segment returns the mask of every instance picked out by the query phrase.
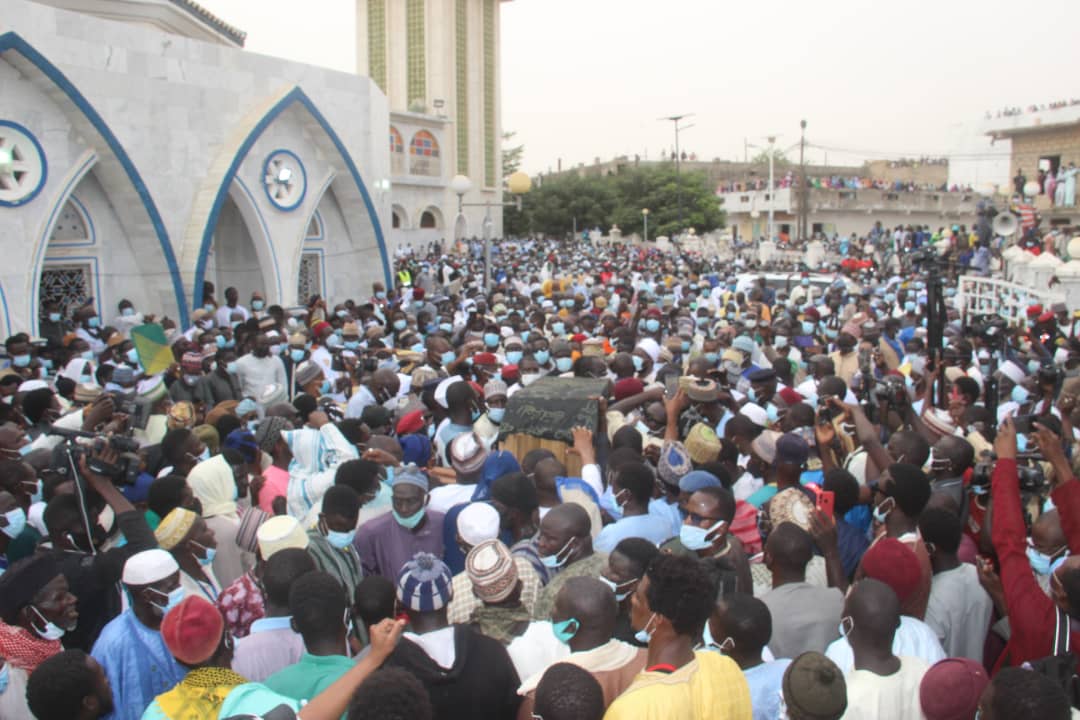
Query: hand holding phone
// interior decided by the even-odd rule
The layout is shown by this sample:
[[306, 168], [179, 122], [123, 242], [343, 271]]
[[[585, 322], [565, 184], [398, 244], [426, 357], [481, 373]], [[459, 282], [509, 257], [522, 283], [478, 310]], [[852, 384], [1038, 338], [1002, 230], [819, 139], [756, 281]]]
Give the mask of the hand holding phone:
[[830, 517], [834, 516], [835, 494], [833, 491], [827, 491], [823, 490], [818, 493], [817, 498], [816, 507], [823, 513]]

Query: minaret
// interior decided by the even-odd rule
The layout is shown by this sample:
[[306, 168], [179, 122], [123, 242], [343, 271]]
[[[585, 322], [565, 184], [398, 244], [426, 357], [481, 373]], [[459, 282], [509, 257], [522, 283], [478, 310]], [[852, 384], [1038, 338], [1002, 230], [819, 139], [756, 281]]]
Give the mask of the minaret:
[[[444, 180], [459, 174], [468, 176], [474, 189], [464, 197], [466, 202], [498, 201], [501, 197], [500, 31], [499, 26], [501, 0], [357, 0], [357, 73], [371, 77], [387, 96], [391, 113], [415, 113], [449, 120], [438, 139]], [[471, 208], [466, 212], [469, 234], [480, 236], [484, 208]], [[447, 188], [443, 211], [450, 227], [457, 212], [457, 198]], [[501, 235], [501, 208], [492, 208], [493, 235]], [[412, 155], [411, 139], [401, 132], [405, 155]], [[402, 162], [394, 167], [412, 167]]]

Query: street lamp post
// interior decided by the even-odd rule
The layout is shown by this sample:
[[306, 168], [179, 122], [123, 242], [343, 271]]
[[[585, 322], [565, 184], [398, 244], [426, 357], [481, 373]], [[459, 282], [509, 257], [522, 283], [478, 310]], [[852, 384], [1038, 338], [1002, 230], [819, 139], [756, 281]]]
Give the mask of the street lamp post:
[[768, 220], [768, 239], [770, 242], [774, 240], [774, 213], [775, 197], [774, 174], [775, 144], [776, 136], [768, 136], [769, 170], [769, 197]]
[[647, 243], [648, 241], [648, 219], [649, 211], [647, 207], [641, 210], [643, 218], [644, 226], [644, 242]]
[[520, 212], [522, 204], [522, 196], [530, 191], [532, 183], [530, 178], [526, 173], [519, 171], [510, 175], [506, 181], [507, 188], [514, 197], [514, 201], [509, 203], [488, 201], [476, 203], [463, 203], [463, 197], [472, 187], [471, 179], [464, 175], [457, 175], [451, 180], [450, 188], [458, 196], [458, 216], [462, 216], [464, 207], [484, 207], [486, 212], [483, 221], [484, 265], [484, 289], [486, 293], [490, 289], [491, 277], [490, 247], [491, 243], [491, 228], [493, 221], [491, 214], [491, 208], [495, 206], [502, 207], [516, 207]]
[[678, 115], [659, 119], [673, 122], [675, 137], [675, 164], [676, 170], [677, 202], [678, 232], [682, 232], [682, 206], [681, 183], [681, 159], [679, 145], [679, 132], [693, 127], [693, 125], [680, 125], [680, 121], [693, 115], [693, 113]]

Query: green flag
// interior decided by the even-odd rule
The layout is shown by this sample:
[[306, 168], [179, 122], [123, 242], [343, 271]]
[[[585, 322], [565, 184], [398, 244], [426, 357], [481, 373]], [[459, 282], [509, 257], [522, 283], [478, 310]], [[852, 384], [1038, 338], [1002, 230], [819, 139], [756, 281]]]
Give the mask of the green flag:
[[162, 326], [155, 323], [149, 323], [132, 328], [130, 336], [139, 357], [139, 361], [147, 375], [152, 375], [165, 371], [174, 361], [173, 355]]

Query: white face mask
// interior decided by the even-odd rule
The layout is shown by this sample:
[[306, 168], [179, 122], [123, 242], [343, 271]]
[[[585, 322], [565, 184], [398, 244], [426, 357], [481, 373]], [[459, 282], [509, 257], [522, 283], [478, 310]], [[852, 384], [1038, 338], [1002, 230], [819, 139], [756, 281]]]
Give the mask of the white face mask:
[[537, 380], [540, 376], [539, 373], [528, 373], [520, 375], [521, 382], [523, 386], [527, 387]]

